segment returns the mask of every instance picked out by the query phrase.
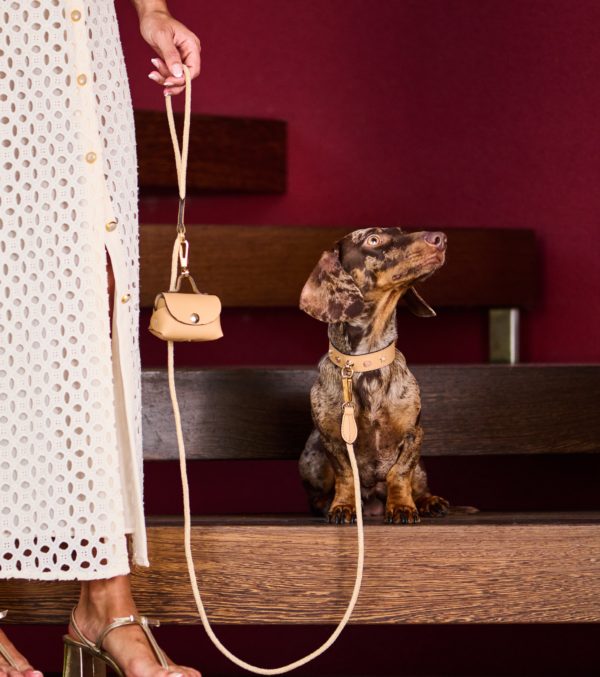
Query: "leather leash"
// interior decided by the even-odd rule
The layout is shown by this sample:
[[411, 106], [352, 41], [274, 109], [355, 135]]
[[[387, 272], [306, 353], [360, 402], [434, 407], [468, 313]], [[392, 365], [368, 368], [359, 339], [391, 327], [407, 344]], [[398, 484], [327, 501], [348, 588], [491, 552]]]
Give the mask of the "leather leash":
[[[357, 437], [354, 403], [352, 396], [352, 376], [355, 371], [367, 371], [364, 361], [367, 356], [348, 356], [338, 351], [330, 344], [330, 358], [343, 360], [342, 381], [344, 402], [341, 423], [341, 434], [346, 444], [352, 470], [354, 484], [358, 547], [356, 578], [351, 598], [344, 614], [337, 627], [323, 644], [311, 653], [295, 661], [277, 668], [261, 668], [238, 658], [222, 644], [212, 629], [203, 604], [196, 577], [191, 544], [191, 518], [189, 485], [187, 473], [185, 449], [174, 377], [174, 342], [169, 339], [167, 343], [168, 353], [168, 380], [176, 426], [183, 497], [184, 527], [184, 547], [190, 582], [197, 607], [204, 627], [213, 644], [235, 664], [253, 673], [265, 675], [283, 674], [307, 663], [321, 654], [334, 643], [348, 621], [358, 598], [364, 568], [364, 535], [359, 474], [353, 444]], [[181, 153], [179, 149], [174, 122], [170, 96], [166, 96], [166, 107], [175, 155], [180, 199], [177, 229], [178, 233], [172, 252], [170, 289], [174, 290], [177, 273], [177, 261], [178, 253], [183, 267], [186, 271], [189, 247], [185, 239], [184, 213], [185, 201], [185, 182], [188, 152], [191, 103], [191, 80], [188, 68], [184, 64], [183, 68], [186, 80], [184, 126]], [[385, 353], [385, 360], [370, 369], [379, 368], [395, 357], [395, 345], [378, 352]], [[187, 246], [184, 256], [181, 250], [184, 242]], [[359, 358], [364, 360], [359, 364], [354, 364]], [[377, 355], [377, 360], [384, 355]]]

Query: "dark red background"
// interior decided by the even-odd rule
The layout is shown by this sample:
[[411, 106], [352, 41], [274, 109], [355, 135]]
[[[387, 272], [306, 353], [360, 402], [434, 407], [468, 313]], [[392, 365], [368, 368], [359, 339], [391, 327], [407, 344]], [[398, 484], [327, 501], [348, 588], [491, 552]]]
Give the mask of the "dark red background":
[[[279, 118], [289, 121], [288, 193], [280, 196], [193, 196], [187, 215], [188, 223], [346, 226], [349, 230], [370, 225], [396, 225], [436, 229], [452, 227], [525, 227], [535, 229], [543, 260], [542, 301], [523, 321], [523, 360], [538, 362], [600, 362], [599, 271], [600, 163], [600, 3], [593, 0], [415, 0], [171, 0], [171, 11], [198, 34], [202, 42], [203, 73], [194, 83], [194, 112]], [[592, 654], [597, 625], [543, 626], [442, 626], [348, 627], [330, 650], [295, 674], [478, 675], [584, 675], [598, 673]], [[554, 486], [574, 487], [599, 469], [590, 457], [568, 466], [560, 459], [427, 459], [433, 484], [444, 487], [455, 503], [473, 503], [489, 509], [539, 509], [528, 489], [528, 479], [536, 482], [542, 462], [544, 508], [592, 508], [595, 499], [575, 492], [557, 497]], [[325, 349], [325, 326], [296, 310], [224, 310], [224, 339], [210, 345], [177, 347], [176, 365], [263, 364], [314, 364]], [[486, 315], [481, 311], [441, 312], [434, 321], [401, 316], [399, 347], [411, 362], [478, 362], [486, 360]], [[283, 664], [315, 649], [333, 628], [228, 628], [216, 629], [229, 648], [265, 667]], [[227, 468], [227, 484], [240, 498], [243, 511], [306, 508], [294, 463], [271, 464], [269, 486], [254, 484], [262, 465], [242, 462]], [[135, 107], [163, 109], [162, 89], [147, 79], [152, 51], [139, 37], [135, 14], [127, 0], [116, 0]], [[174, 658], [198, 666], [205, 675], [242, 674], [212, 647], [202, 627], [158, 629], [157, 636]], [[177, 467], [147, 464], [146, 496], [148, 513], [181, 513]], [[195, 512], [223, 509], [225, 484], [220, 462], [189, 464]], [[142, 223], [173, 223], [176, 205], [173, 199], [144, 198], [140, 204]], [[148, 310], [140, 319], [143, 366], [166, 366], [166, 347], [147, 332]], [[37, 665], [59, 665], [59, 630], [54, 630], [53, 649], [40, 655]], [[504, 490], [519, 476], [521, 500], [507, 506]], [[32, 632], [15, 628], [15, 637], [26, 649]], [[202, 251], [192, 250], [191, 264], [201, 266]]]
[[[171, 3], [172, 12], [196, 31], [202, 41], [202, 73], [194, 83], [193, 109], [203, 113], [281, 118], [289, 123], [289, 189], [281, 196], [194, 197], [188, 212], [188, 223], [212, 223], [345, 226], [350, 230], [368, 225], [399, 225], [409, 227], [527, 227], [536, 230], [543, 259], [543, 301], [523, 322], [523, 360], [539, 362], [592, 362], [600, 360], [600, 275], [599, 258], [600, 170], [600, 3], [594, 1], [470, 1], [258, 0], [182, 0]], [[223, 316], [225, 339], [201, 350], [179, 351], [179, 364], [258, 364], [313, 363], [324, 350], [325, 327], [300, 311], [229, 311]], [[470, 362], [485, 360], [486, 318], [479, 313], [443, 313], [434, 322], [400, 320], [400, 348], [411, 362]], [[152, 51], [138, 36], [135, 15], [127, 0], [117, 0], [135, 107], [163, 109], [161, 88], [147, 79]], [[143, 199], [141, 206], [142, 223], [173, 222], [173, 200]], [[165, 363], [163, 348], [146, 330], [146, 315], [142, 321], [142, 348], [146, 366]], [[191, 260], [201, 267], [202, 252], [195, 248]]]

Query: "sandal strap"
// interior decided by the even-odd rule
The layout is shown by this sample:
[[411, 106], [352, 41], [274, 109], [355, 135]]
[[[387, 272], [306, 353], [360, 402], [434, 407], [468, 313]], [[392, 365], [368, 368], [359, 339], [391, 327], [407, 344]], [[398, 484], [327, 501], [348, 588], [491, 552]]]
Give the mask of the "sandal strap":
[[76, 606], [72, 608], [70, 618], [71, 624], [74, 630], [81, 642], [90, 648], [95, 650], [95, 644], [85, 636], [80, 629], [75, 619], [75, 614]]
[[119, 627], [135, 624], [139, 625], [144, 632], [156, 656], [162, 667], [168, 668], [169, 665], [149, 626], [151, 625], [157, 627], [161, 624], [158, 619], [149, 618], [143, 615], [138, 616], [134, 615], [130, 615], [125, 617], [115, 617], [112, 622], [103, 629], [95, 643], [94, 647], [98, 652], [102, 651], [102, 644], [107, 634], [111, 631]]
[[[3, 644], [0, 642], [0, 654], [7, 662], [10, 666], [14, 668], [18, 668], [17, 664], [14, 659]], [[6, 617], [8, 613], [8, 610], [2, 610], [0, 613], [0, 620]]]

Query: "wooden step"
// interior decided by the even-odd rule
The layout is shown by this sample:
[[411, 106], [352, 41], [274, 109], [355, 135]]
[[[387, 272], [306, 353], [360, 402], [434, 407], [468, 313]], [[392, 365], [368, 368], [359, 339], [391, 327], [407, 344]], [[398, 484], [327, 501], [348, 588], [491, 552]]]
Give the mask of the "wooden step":
[[[255, 307], [298, 306], [301, 289], [323, 251], [332, 247], [335, 241], [355, 229], [350, 227], [197, 225], [186, 225], [187, 238], [190, 244], [190, 270], [200, 290], [218, 294], [224, 306]], [[422, 294], [434, 308], [451, 307], [512, 307], [528, 309], [534, 306], [538, 296], [537, 246], [534, 231], [525, 229], [482, 229], [448, 228], [448, 255], [446, 264], [422, 286]], [[175, 225], [144, 225], [140, 226], [140, 306], [151, 307], [157, 293], [168, 288], [172, 250], [176, 235]], [[426, 226], [413, 229], [428, 230]], [[169, 174], [171, 185], [174, 178]]]
[[[422, 422], [425, 432], [422, 455], [591, 453], [600, 451], [600, 423], [596, 403], [600, 401], [600, 365], [488, 365], [410, 366], [420, 385], [422, 402]], [[312, 428], [309, 394], [317, 375], [316, 368], [239, 368], [205, 369], [176, 368], [175, 379], [188, 459], [298, 459]], [[144, 455], [147, 460], [178, 459], [178, 448], [166, 369], [143, 369], [143, 423]]]
[[[365, 567], [362, 590], [350, 621], [355, 624], [509, 623], [600, 622], [600, 512], [530, 513], [456, 513], [443, 519], [425, 519], [417, 526], [388, 525], [373, 517], [365, 521]], [[329, 525], [321, 519], [297, 515], [211, 516], [194, 518], [192, 539], [199, 584], [210, 621], [219, 624], [337, 624], [351, 595], [356, 570], [357, 532], [354, 525]], [[142, 614], [158, 615], [166, 623], [199, 623], [185, 564], [181, 520], [173, 518], [148, 518], [148, 531], [151, 566], [133, 574], [134, 593]], [[11, 579], [0, 583], [1, 604], [10, 609], [11, 623], [63, 623], [77, 596], [77, 582], [30, 582]], [[172, 487], [175, 498], [180, 488]]]
[[[191, 119], [191, 131], [186, 185], [188, 194], [203, 193], [283, 193], [286, 189], [286, 165], [287, 123], [282, 120], [194, 114]], [[135, 110], [135, 125], [138, 154], [140, 193], [146, 195], [162, 191], [176, 198], [177, 192], [173, 149], [169, 133], [165, 111]], [[175, 118], [178, 130], [182, 129], [182, 114], [176, 111]]]

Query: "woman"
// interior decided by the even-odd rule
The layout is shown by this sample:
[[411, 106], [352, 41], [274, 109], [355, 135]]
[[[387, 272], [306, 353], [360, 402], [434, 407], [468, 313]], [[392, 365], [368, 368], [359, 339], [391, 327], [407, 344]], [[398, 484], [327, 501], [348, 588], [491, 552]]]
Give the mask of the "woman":
[[[0, 188], [0, 485], [0, 579], [82, 580], [80, 598], [69, 625], [73, 661], [84, 641], [96, 641], [115, 617], [137, 616], [133, 621], [117, 624], [101, 641], [105, 659], [129, 677], [201, 676], [197, 670], [174, 664], [151, 645], [150, 631], [139, 616], [129, 586], [130, 563], [148, 567], [142, 496], [141, 375], [138, 341], [139, 281], [136, 156], [132, 108], [113, 0], [14, 0], [5, 9], [0, 27], [0, 156], [3, 184]], [[165, 0], [134, 0], [142, 36], [158, 54], [149, 77], [163, 87], [167, 96], [184, 90], [183, 62], [195, 78], [200, 72], [200, 44], [197, 36], [170, 15]], [[0, 630], [0, 677], [39, 676], [25, 657]], [[82, 666], [71, 664], [66, 668], [82, 675], [99, 657], [81, 648]]]

